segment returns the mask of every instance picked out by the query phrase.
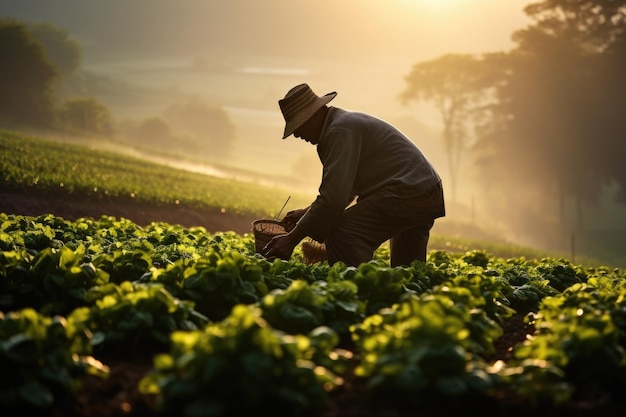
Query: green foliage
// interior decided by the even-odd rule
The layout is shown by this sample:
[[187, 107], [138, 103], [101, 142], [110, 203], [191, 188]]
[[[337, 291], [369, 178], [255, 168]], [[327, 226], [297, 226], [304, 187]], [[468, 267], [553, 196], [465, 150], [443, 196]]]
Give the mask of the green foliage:
[[328, 369], [316, 364], [313, 359], [322, 355], [332, 361], [329, 356], [332, 346], [323, 346], [320, 333], [313, 336], [319, 343], [313, 345], [309, 337], [303, 335], [291, 336], [275, 330], [264, 321], [258, 308], [237, 306], [224, 321], [207, 326], [204, 330], [188, 332], [175, 332], [172, 336], [171, 353], [155, 356], [155, 369], [140, 382], [140, 391], [157, 395], [160, 412], [166, 415], [198, 416], [279, 415], [299, 416], [323, 408], [327, 403], [326, 390], [335, 389], [342, 381]]
[[83, 296], [86, 290], [92, 286], [102, 284], [108, 281], [108, 275], [105, 271], [98, 269], [91, 263], [84, 261], [84, 248], [80, 247], [74, 250], [66, 245], [59, 248], [45, 248], [33, 255], [23, 250], [3, 252], [0, 279], [0, 286], [3, 290], [2, 307], [12, 309], [17, 309], [27, 307], [33, 307], [46, 314], [57, 314], [66, 315], [75, 308], [84, 304]]
[[548, 361], [534, 358], [529, 358], [519, 361], [514, 361], [505, 365], [503, 361], [498, 361], [488, 368], [489, 373], [497, 374], [500, 379], [493, 389], [494, 395], [504, 398], [510, 398], [512, 403], [529, 401], [532, 407], [551, 407], [564, 404], [571, 399], [575, 388], [572, 384], [568, 383], [564, 371], [554, 364]]
[[85, 299], [91, 307], [78, 308], [71, 313], [70, 317], [82, 322], [93, 334], [92, 344], [96, 353], [103, 353], [110, 349], [116, 350], [122, 348], [137, 355], [144, 355], [150, 352], [146, 350], [146, 346], [154, 347], [157, 351], [168, 348], [170, 334], [177, 330], [193, 330], [202, 327], [210, 321], [195, 310], [193, 301], [176, 299], [160, 284], [133, 284], [125, 282], [118, 285], [112, 283], [91, 288], [85, 295]]
[[[488, 391], [495, 383], [496, 377], [485, 372], [485, 365], [477, 354], [472, 351], [473, 347], [482, 343], [472, 339], [475, 335], [469, 328], [478, 316], [472, 314], [473, 305], [459, 303], [450, 298], [445, 288], [437, 294], [407, 297], [400, 303], [364, 319], [362, 323], [353, 326], [351, 330], [361, 361], [355, 370], [356, 375], [369, 379], [368, 385], [378, 399], [408, 406], [448, 397], [460, 397], [474, 395], [486, 396]], [[501, 328], [494, 322], [484, 321], [481, 327], [485, 330], [485, 338], [492, 342], [501, 334]]]
[[305, 334], [320, 326], [324, 325], [335, 330], [340, 333], [347, 333], [349, 326], [360, 321], [364, 316], [365, 304], [357, 299], [357, 286], [349, 281], [336, 282], [316, 281], [309, 285], [305, 280], [294, 280], [286, 290], [278, 289], [272, 291], [261, 300], [260, 305], [263, 311], [263, 316], [268, 322], [273, 327], [291, 334]]
[[[556, 262], [545, 257], [542, 261], [528, 260], [521, 258], [505, 260], [496, 260], [489, 263], [486, 273], [491, 276], [500, 277], [510, 285], [502, 289], [507, 298], [509, 306], [521, 314], [537, 311], [539, 304], [544, 297], [557, 294], [558, 290], [552, 287], [549, 279], [541, 274], [541, 270], [536, 267], [543, 264], [543, 268], [548, 268], [548, 264]], [[561, 260], [565, 265], [569, 262]]]
[[567, 379], [576, 385], [585, 387], [599, 385], [604, 389], [617, 394], [617, 387], [626, 383], [626, 358], [624, 346], [626, 331], [625, 299], [626, 287], [623, 274], [613, 274], [608, 276], [591, 276], [586, 283], [576, 283], [554, 296], [544, 298], [537, 313], [528, 316], [537, 329], [535, 337], [518, 346], [514, 354], [518, 360], [530, 358], [548, 361], [561, 368], [565, 372]]
[[220, 320], [226, 317], [232, 308], [238, 303], [252, 304], [258, 301], [260, 297], [267, 293], [267, 286], [263, 281], [261, 268], [253, 263], [249, 262], [245, 256], [236, 251], [220, 252], [210, 251], [202, 258], [197, 260], [196, 264], [185, 271], [180, 296], [194, 300], [198, 310], [204, 313], [213, 320]]
[[543, 260], [537, 267], [537, 272], [542, 276], [549, 281], [551, 287], [560, 292], [577, 283], [582, 283], [587, 281], [587, 273], [579, 266], [574, 265], [562, 259], [557, 260], [548, 258]]
[[358, 298], [365, 306], [365, 314], [371, 314], [376, 312], [382, 308], [389, 307], [400, 299], [400, 296], [407, 292], [407, 285], [411, 278], [410, 270], [403, 268], [393, 268], [386, 266], [380, 261], [373, 260], [367, 263], [364, 263], [357, 267], [346, 267], [336, 279], [339, 280], [353, 282], [358, 289], [357, 294]]
[[[409, 406], [428, 402], [514, 399], [537, 405], [561, 405], [588, 389], [601, 388], [615, 396], [626, 381], [626, 341], [625, 272], [607, 267], [584, 268], [560, 259], [497, 258], [482, 252], [451, 253], [431, 250], [426, 263], [415, 262], [408, 267], [389, 268], [382, 251], [370, 262], [354, 267], [321, 263], [306, 265], [299, 259], [268, 261], [254, 251], [254, 237], [230, 232], [208, 233], [205, 229], [158, 223], [144, 227], [115, 217], [69, 221], [50, 215], [35, 217], [0, 214], [0, 309], [12, 323], [44, 323], [37, 326], [12, 324], [10, 337], [23, 352], [21, 340], [39, 339], [31, 360], [48, 365], [47, 352], [61, 345], [76, 353], [64, 367], [80, 362], [78, 373], [54, 372], [64, 379], [62, 385], [37, 374], [36, 396], [28, 383], [20, 397], [9, 387], [0, 400], [18, 406], [37, 400], [37, 407], [50, 407], [74, 391], [81, 369], [102, 376], [105, 367], [89, 355], [100, 357], [154, 355], [154, 370], [142, 381], [142, 393], [156, 397], [165, 415], [179, 413], [179, 404], [186, 404], [183, 415], [230, 415], [258, 410], [295, 415], [325, 407], [328, 391], [339, 387], [345, 377], [361, 379], [372, 402]], [[490, 363], [507, 319], [526, 316], [536, 331], [513, 345], [511, 358]], [[8, 369], [18, 369], [23, 360], [14, 353], [0, 358]], [[57, 322], [65, 324], [65, 333], [45, 329], [60, 328]]]
[[293, 204], [303, 207], [310, 203], [309, 198], [276, 188], [263, 187], [247, 182], [220, 178], [174, 169], [113, 153], [93, 150], [83, 146], [38, 139], [22, 135], [0, 131], [0, 170], [3, 174], [0, 183], [8, 189], [35, 191], [70, 197], [86, 197], [96, 199], [118, 198], [123, 201], [134, 201], [175, 208], [182, 206], [237, 214], [271, 218], [275, 216], [286, 196], [290, 195]]
[[8, 410], [14, 409], [42, 411], [74, 394], [79, 386], [80, 377], [90, 373], [102, 377], [108, 374], [108, 367], [95, 360], [91, 355], [91, 348], [88, 330], [68, 319], [59, 316], [51, 317], [40, 314], [32, 309], [28, 308], [5, 314], [0, 311], [0, 365], [6, 377], [0, 378], [0, 404]]

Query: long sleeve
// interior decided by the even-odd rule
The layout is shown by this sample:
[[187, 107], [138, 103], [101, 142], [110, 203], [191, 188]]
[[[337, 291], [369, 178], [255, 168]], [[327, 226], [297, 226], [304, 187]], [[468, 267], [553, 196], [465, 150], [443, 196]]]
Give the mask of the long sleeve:
[[323, 242], [325, 237], [338, 220], [343, 211], [354, 198], [353, 187], [358, 170], [360, 159], [361, 142], [352, 136], [350, 131], [340, 129], [332, 132], [322, 146], [317, 149], [323, 165], [322, 178], [317, 198], [313, 202], [307, 214], [302, 218], [298, 224], [306, 234], [319, 242]]

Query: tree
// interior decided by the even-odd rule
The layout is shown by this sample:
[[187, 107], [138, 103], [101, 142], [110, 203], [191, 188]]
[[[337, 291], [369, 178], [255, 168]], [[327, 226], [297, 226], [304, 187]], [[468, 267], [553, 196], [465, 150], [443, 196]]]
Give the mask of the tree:
[[36, 41], [25, 25], [10, 19], [0, 19], [0, 119], [6, 123], [21, 125], [50, 126], [53, 121], [53, 86], [57, 76], [57, 71], [47, 58], [44, 49], [41, 44]]
[[74, 73], [80, 68], [82, 59], [82, 54], [80, 46], [75, 40], [71, 39], [67, 31], [56, 27], [48, 23], [41, 23], [30, 26], [30, 29], [35, 39], [44, 47], [45, 53], [50, 62], [56, 67], [61, 77], [66, 77]]
[[571, 40], [585, 49], [591, 51], [603, 52], [624, 35], [626, 19], [626, 1], [622, 0], [548, 0], [541, 2], [529, 4], [524, 10], [527, 15], [534, 19], [536, 23], [530, 30], [537, 30], [549, 36], [566, 38]]
[[553, 0], [527, 6], [526, 13], [537, 21], [537, 29], [551, 36], [570, 40], [577, 43], [593, 60], [593, 78], [594, 94], [587, 107], [593, 114], [588, 131], [588, 145], [587, 154], [593, 157], [593, 170], [605, 181], [615, 181], [622, 187], [617, 201], [626, 202], [626, 166], [623, 162], [626, 156], [626, 145], [623, 139], [623, 133], [626, 127], [626, 110], [623, 105], [623, 98], [626, 94], [626, 83], [623, 78], [626, 71], [626, 0]]
[[211, 105], [196, 96], [173, 104], [164, 110], [163, 116], [176, 132], [186, 138], [188, 148], [194, 156], [198, 156], [198, 151], [215, 159], [227, 156], [231, 149], [235, 134], [234, 126], [225, 110], [220, 107]]
[[111, 115], [107, 107], [94, 98], [76, 98], [67, 100], [61, 107], [58, 112], [59, 121], [64, 129], [83, 133], [100, 134], [109, 135], [113, 133], [113, 124]]
[[617, 196], [617, 202], [626, 203], [626, 165], [624, 161], [626, 157], [626, 142], [623, 137], [626, 130], [626, 108], [623, 104], [626, 93], [626, 50], [626, 37], [623, 33], [620, 39], [616, 40], [604, 53], [597, 74], [603, 83], [600, 89], [597, 107], [606, 111], [599, 111], [599, 125], [598, 136], [605, 138], [603, 160], [600, 166], [606, 171], [605, 175], [611, 176], [621, 187], [621, 191]]
[[[538, 24], [515, 33], [513, 39], [518, 45], [508, 56], [507, 81], [498, 88], [498, 103], [494, 108], [492, 126], [483, 130], [481, 149], [491, 151], [490, 163], [482, 166], [491, 168], [484, 176], [494, 178], [494, 171], [508, 173], [499, 177], [505, 187], [515, 187], [517, 194], [525, 194], [528, 201], [547, 201], [554, 195], [560, 224], [564, 227], [566, 215], [565, 202], [569, 197], [575, 201], [577, 225], [583, 227], [583, 204], [597, 202], [603, 186], [620, 177], [625, 178], [622, 160], [626, 155], [619, 127], [625, 116], [623, 106], [617, 104], [626, 91], [622, 79], [625, 67], [615, 55], [607, 61], [607, 53], [619, 50], [614, 47], [624, 36], [624, 20], [626, 13], [624, 2], [553, 0], [527, 6], [526, 11]], [[614, 64], [622, 70], [615, 72]]]
[[474, 119], [489, 100], [489, 90], [496, 82], [492, 77], [493, 73], [489, 71], [484, 58], [470, 55], [448, 54], [431, 61], [423, 62], [416, 64], [405, 78], [407, 85], [400, 98], [404, 104], [413, 100], [422, 100], [432, 102], [440, 113], [443, 124], [443, 132], [444, 148], [447, 156], [449, 169], [452, 200], [456, 199], [457, 184], [463, 156], [468, 149], [473, 136], [471, 129]]
[[139, 140], [143, 144], [155, 147], [165, 147], [170, 146], [176, 142], [177, 140], [172, 131], [168, 123], [161, 117], [150, 117], [142, 121], [141, 121], [132, 134], [134, 138]]

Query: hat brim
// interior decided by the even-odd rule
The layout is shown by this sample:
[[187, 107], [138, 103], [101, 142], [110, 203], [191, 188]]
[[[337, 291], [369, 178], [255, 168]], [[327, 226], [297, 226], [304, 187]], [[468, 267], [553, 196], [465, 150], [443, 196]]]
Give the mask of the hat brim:
[[285, 139], [291, 135], [301, 126], [313, 116], [317, 111], [328, 103], [336, 97], [337, 93], [336, 92], [332, 92], [317, 98], [315, 102], [311, 105], [297, 114], [297, 116], [293, 118], [288, 122], [286, 123], [282, 139]]

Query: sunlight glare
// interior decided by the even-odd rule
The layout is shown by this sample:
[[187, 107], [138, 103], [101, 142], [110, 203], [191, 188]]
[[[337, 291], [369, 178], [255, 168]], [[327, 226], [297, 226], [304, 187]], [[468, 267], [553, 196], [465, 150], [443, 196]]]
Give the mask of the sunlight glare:
[[429, 31], [435, 30], [442, 25], [461, 25], [465, 22], [472, 20], [474, 16], [479, 16], [476, 10], [481, 10], [490, 5], [492, 0], [395, 0], [386, 4], [402, 15], [406, 18], [419, 19], [421, 25]]
[[396, 0], [403, 4], [410, 7], [414, 7], [422, 11], [440, 12], [444, 12], [459, 6], [463, 3], [467, 3], [467, 0]]

